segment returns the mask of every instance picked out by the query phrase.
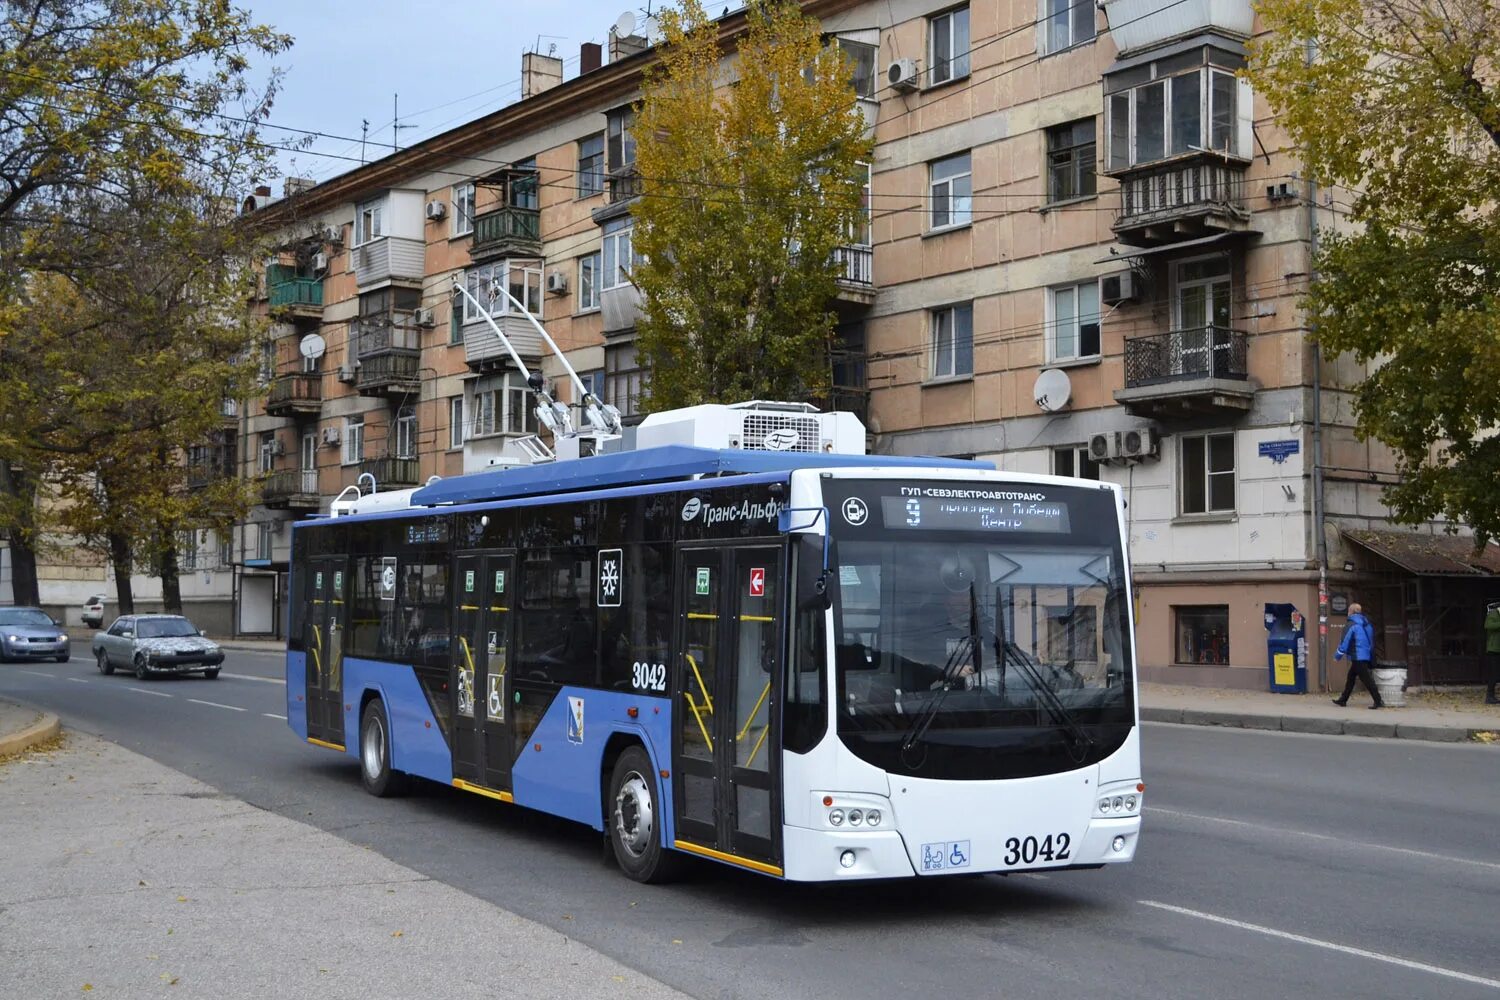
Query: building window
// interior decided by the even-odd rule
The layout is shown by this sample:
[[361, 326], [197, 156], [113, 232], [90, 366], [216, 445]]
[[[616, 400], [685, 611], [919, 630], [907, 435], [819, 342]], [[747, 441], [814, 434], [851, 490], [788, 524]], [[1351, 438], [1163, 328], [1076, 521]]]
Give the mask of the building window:
[[492, 283], [496, 283], [524, 305], [526, 311], [539, 317], [542, 312], [542, 270], [540, 262], [502, 260], [491, 264], [472, 267], [466, 272], [466, 287], [471, 297], [463, 297], [463, 323], [481, 322], [482, 316], [473, 299], [477, 301], [493, 315], [502, 315], [516, 312], [511, 299], [497, 293], [492, 296]]
[[259, 380], [262, 385], [269, 384], [275, 376], [276, 360], [276, 349], [274, 341], [266, 338], [261, 344], [259, 375]]
[[355, 238], [356, 246], [384, 236], [383, 217], [384, 198], [360, 204], [357, 209], [355, 222], [356, 234]]
[[179, 533], [178, 549], [179, 553], [179, 568], [184, 571], [193, 572], [197, 567], [198, 545], [195, 531], [189, 530]]
[[507, 202], [510, 207], [532, 210], [539, 209], [538, 174], [535, 156], [516, 162], [513, 166], [514, 175], [510, 181]]
[[473, 437], [505, 433], [514, 434], [535, 433], [536, 421], [530, 402], [531, 392], [518, 373], [508, 373], [504, 376], [484, 379], [477, 384], [474, 392], [473, 417], [470, 432]]
[[929, 163], [929, 190], [931, 206], [931, 228], [936, 229], [966, 225], [971, 222], [972, 210], [972, 192], [971, 157], [969, 151], [961, 154]]
[[1230, 661], [1229, 644], [1229, 617], [1227, 604], [1210, 606], [1172, 606], [1175, 625], [1175, 661], [1180, 664], [1228, 665]]
[[1100, 464], [1089, 457], [1088, 447], [1068, 447], [1053, 450], [1053, 475], [1097, 481], [1101, 479]]
[[475, 204], [475, 185], [471, 182], [452, 187], [452, 237], [459, 237], [472, 233]]
[[363, 416], [345, 417], [342, 464], [347, 465], [356, 464], [364, 460], [364, 421]]
[[580, 198], [589, 197], [602, 193], [604, 186], [604, 136], [602, 132], [581, 140], [578, 145], [577, 193]]
[[[603, 401], [605, 397], [605, 377], [603, 369], [579, 373], [579, 379], [583, 384], [585, 391], [594, 395], [596, 399]], [[581, 398], [574, 402], [582, 404]]]
[[607, 165], [609, 172], [613, 173], [633, 164], [636, 158], [635, 151], [635, 144], [631, 131], [635, 115], [633, 109], [627, 107], [607, 112]]
[[464, 310], [464, 306], [455, 301], [450, 301], [449, 346], [462, 345], [464, 341], [462, 319]]
[[274, 467], [274, 460], [275, 436], [273, 432], [262, 432], [260, 436], [259, 449], [259, 461], [258, 468], [260, 473], [265, 474], [272, 472]]
[[463, 447], [467, 436], [465, 422], [464, 396], [450, 397], [450, 449], [458, 449]]
[[1045, 0], [1045, 53], [1053, 53], [1091, 40], [1096, 36], [1094, 0]]
[[1094, 195], [1096, 191], [1095, 165], [1096, 155], [1095, 122], [1090, 118], [1050, 128], [1046, 133], [1047, 151], [1048, 201], [1054, 202]]
[[872, 246], [871, 175], [871, 164], [860, 162], [856, 169], [861, 172], [861, 187], [859, 211], [851, 221], [848, 231], [848, 244], [858, 246]]
[[964, 6], [933, 17], [929, 22], [929, 65], [931, 69], [930, 85], [936, 85], [967, 76], [970, 71], [970, 49], [969, 8]]
[[417, 454], [417, 422], [414, 408], [409, 405], [401, 408], [398, 412], [395, 423], [394, 457], [405, 459], [415, 458]]
[[233, 542], [231, 536], [220, 536], [218, 540], [218, 566], [221, 568], [227, 568], [233, 566]]
[[1249, 153], [1238, 145], [1239, 85], [1233, 73], [1217, 69], [1203, 68], [1108, 95], [1109, 168], [1115, 170], [1206, 149], [1242, 157]]
[[1097, 281], [1090, 281], [1049, 290], [1051, 321], [1049, 325], [1048, 352], [1050, 361], [1061, 361], [1100, 356], [1100, 317]]
[[1181, 437], [1181, 459], [1180, 470], [1182, 514], [1194, 514], [1232, 512], [1235, 508], [1235, 473], [1234, 434], [1229, 432]]
[[256, 559], [263, 562], [269, 562], [272, 556], [274, 529], [274, 524], [270, 522], [259, 522], [255, 525], [257, 529], [256, 548]]
[[838, 37], [835, 42], [851, 68], [852, 82], [855, 95], [860, 98], [874, 99], [877, 87], [876, 76], [877, 45], [848, 38]]
[[1085, 604], [1059, 606], [1044, 606], [1046, 643], [1045, 657], [1048, 662], [1073, 664], [1096, 663], [1099, 657], [1097, 630], [1097, 607]]
[[602, 261], [601, 252], [596, 252], [578, 258], [578, 310], [582, 313], [600, 308], [599, 296]]
[[972, 326], [972, 303], [967, 303], [931, 311], [931, 379], [951, 378], [971, 375], [973, 371], [972, 352], [973, 331]]
[[603, 234], [601, 289], [611, 289], [631, 284], [630, 275], [637, 263], [633, 251], [633, 220], [624, 217], [605, 224]]
[[624, 417], [639, 413], [640, 398], [646, 381], [646, 376], [639, 363], [634, 343], [605, 346], [604, 395], [605, 401], [615, 406]]

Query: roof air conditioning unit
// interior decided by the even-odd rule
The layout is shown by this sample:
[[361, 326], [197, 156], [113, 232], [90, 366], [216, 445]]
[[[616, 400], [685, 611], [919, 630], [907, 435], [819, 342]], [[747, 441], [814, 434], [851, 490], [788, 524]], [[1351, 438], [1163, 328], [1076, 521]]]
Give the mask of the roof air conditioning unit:
[[1141, 459], [1157, 457], [1159, 448], [1159, 436], [1155, 428], [1147, 427], [1127, 430], [1119, 433], [1119, 456], [1128, 459]]
[[435, 221], [443, 219], [447, 213], [447, 208], [444, 202], [437, 200], [426, 203], [426, 217], [428, 220]]
[[651, 414], [637, 428], [637, 448], [676, 444], [709, 448], [863, 455], [865, 451], [865, 427], [854, 414], [845, 412], [820, 412], [810, 404], [752, 401], [733, 405], [706, 404]]
[[1100, 298], [1103, 303], [1111, 306], [1135, 300], [1137, 296], [1136, 284], [1133, 273], [1129, 271], [1105, 276], [1100, 279]]
[[1119, 455], [1120, 451], [1119, 431], [1093, 434], [1088, 441], [1088, 454], [1091, 461], [1098, 463], [1108, 462]]
[[319, 272], [323, 272], [327, 270], [329, 265], [329, 259], [327, 254], [323, 252], [318, 252], [312, 255], [312, 266], [314, 271]]
[[[351, 383], [355, 381], [355, 372], [352, 367], [340, 365], [337, 370], [337, 380], [343, 383]], [[327, 429], [325, 429], [325, 443], [327, 440]]]
[[[322, 431], [322, 443], [327, 446], [337, 446], [340, 442], [340, 430], [336, 427], [325, 427]], [[340, 369], [341, 373], [344, 370]]]
[[434, 327], [436, 323], [434, 310], [430, 308], [420, 308], [415, 311], [415, 321], [418, 326], [426, 328]]
[[546, 287], [548, 292], [554, 294], [565, 294], [568, 290], [568, 279], [566, 273], [557, 270], [553, 270], [547, 274], [546, 281]]
[[888, 66], [886, 73], [888, 86], [897, 91], [909, 92], [916, 91], [920, 86], [918, 65], [916, 60], [907, 58], [893, 60]]

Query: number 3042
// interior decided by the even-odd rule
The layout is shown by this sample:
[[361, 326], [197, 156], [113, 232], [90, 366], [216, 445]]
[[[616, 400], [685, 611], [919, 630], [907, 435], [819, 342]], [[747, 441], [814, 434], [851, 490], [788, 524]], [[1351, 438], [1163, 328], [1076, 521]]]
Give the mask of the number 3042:
[[1068, 860], [1071, 855], [1070, 850], [1071, 838], [1066, 832], [1040, 838], [1029, 836], [1023, 838], [1011, 837], [1005, 841], [1004, 865], [1028, 864], [1035, 864], [1038, 860], [1049, 862]]
[[664, 691], [666, 687], [667, 668], [665, 664], [637, 661], [632, 664], [632, 686], [637, 689], [646, 690]]

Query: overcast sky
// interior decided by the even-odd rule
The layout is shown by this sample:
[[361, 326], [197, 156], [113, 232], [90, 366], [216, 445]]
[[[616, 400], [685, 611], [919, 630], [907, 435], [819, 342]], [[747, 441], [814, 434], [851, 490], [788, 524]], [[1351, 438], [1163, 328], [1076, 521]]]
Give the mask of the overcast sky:
[[[286, 72], [270, 122], [344, 138], [318, 138], [309, 149], [279, 156], [282, 172], [325, 180], [359, 165], [361, 121], [369, 121], [366, 157], [374, 160], [392, 149], [392, 96], [398, 94], [401, 121], [400, 146], [406, 146], [520, 99], [520, 62], [523, 51], [536, 50], [562, 56], [567, 80], [577, 75], [580, 43], [591, 41], [606, 45], [609, 28], [627, 8], [640, 18], [648, 0], [375, 0], [240, 0], [260, 20], [294, 37], [295, 46], [276, 61]], [[267, 129], [267, 137], [286, 140], [296, 134]]]

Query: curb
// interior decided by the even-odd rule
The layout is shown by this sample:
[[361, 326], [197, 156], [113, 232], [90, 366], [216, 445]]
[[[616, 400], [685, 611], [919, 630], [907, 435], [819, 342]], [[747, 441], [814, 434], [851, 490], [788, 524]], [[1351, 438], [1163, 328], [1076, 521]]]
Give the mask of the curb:
[[1141, 706], [1140, 721], [1301, 733], [1403, 739], [1445, 743], [1480, 742], [1479, 734], [1492, 731], [1460, 727], [1421, 725], [1370, 720], [1343, 720], [1319, 717], [1267, 715], [1205, 710]]
[[38, 720], [17, 732], [0, 736], [0, 757], [5, 757], [20, 753], [54, 738], [60, 734], [61, 728], [60, 720], [55, 714], [43, 712]]

